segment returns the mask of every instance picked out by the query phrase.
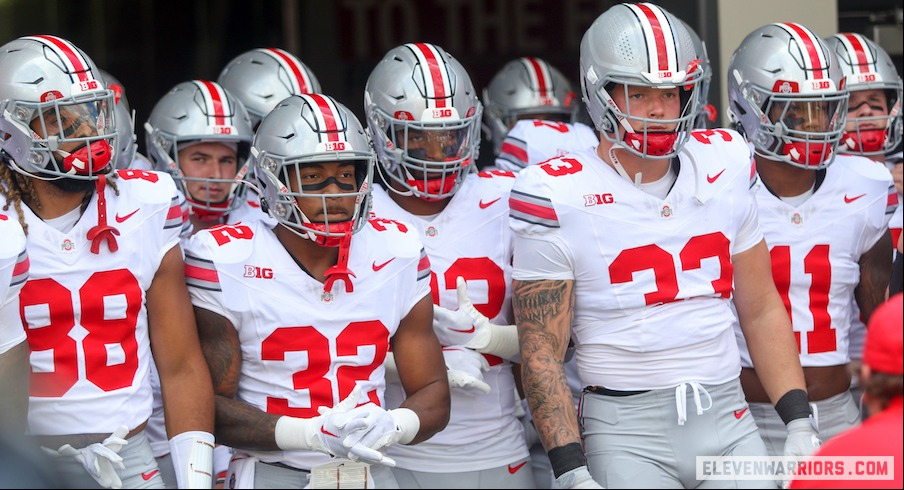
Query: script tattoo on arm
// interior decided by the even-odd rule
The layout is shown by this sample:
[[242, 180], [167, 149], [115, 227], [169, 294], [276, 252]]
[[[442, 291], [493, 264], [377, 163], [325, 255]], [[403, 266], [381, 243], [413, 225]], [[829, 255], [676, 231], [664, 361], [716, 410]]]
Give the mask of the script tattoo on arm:
[[570, 280], [546, 280], [542, 281], [513, 281], [513, 306], [519, 337], [522, 359], [522, 379], [526, 396], [532, 412], [533, 419], [544, 445], [547, 450], [574, 442], [580, 442], [576, 411], [564, 370], [564, 356], [569, 344], [574, 308], [574, 283]]

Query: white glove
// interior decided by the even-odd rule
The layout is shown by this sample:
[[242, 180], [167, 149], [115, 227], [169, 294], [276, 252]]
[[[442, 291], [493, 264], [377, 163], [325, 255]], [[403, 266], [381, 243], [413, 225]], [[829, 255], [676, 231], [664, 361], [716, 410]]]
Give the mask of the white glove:
[[810, 455], [817, 450], [821, 442], [816, 432], [808, 419], [803, 418], [790, 421], [787, 425], [787, 437], [784, 448], [784, 457], [802, 458]]
[[445, 346], [460, 345], [485, 353], [492, 354], [510, 360], [520, 355], [517, 332], [517, 327], [513, 325], [498, 325], [491, 323], [489, 319], [474, 307], [468, 295], [467, 283], [460, 275], [457, 279], [457, 293], [459, 309], [454, 311], [438, 306], [434, 306], [434, 317], [433, 326], [440, 343]]
[[399, 443], [406, 444], [415, 438], [420, 428], [420, 422], [416, 413], [410, 409], [402, 408], [388, 411], [372, 403], [354, 409], [355, 416], [367, 422], [367, 426], [363, 429], [355, 431], [345, 438], [343, 442], [345, 446], [350, 448], [351, 459], [394, 466], [395, 462], [379, 453], [379, 449]]
[[[787, 432], [787, 436], [784, 448], [784, 457], [789, 458], [802, 459], [810, 455], [816, 451], [821, 443], [816, 431], [808, 418], [801, 418], [793, 420], [786, 425]], [[789, 488], [793, 474], [783, 475], [778, 481], [783, 489]]]
[[95, 443], [77, 450], [68, 444], [62, 446], [55, 452], [47, 448], [42, 448], [50, 454], [58, 453], [60, 455], [73, 457], [82, 464], [91, 476], [104, 488], [122, 489], [122, 482], [119, 475], [113, 465], [121, 470], [125, 469], [122, 458], [118, 453], [128, 442], [125, 438], [129, 431], [128, 426], [121, 426], [101, 443]]
[[592, 478], [586, 466], [581, 466], [560, 475], [555, 481], [555, 487], [561, 489], [603, 489], [603, 487]]
[[443, 355], [447, 370], [447, 374], [450, 387], [469, 388], [473, 388], [487, 394], [491, 391], [491, 387], [484, 381], [483, 372], [489, 370], [489, 365], [483, 355], [479, 353], [469, 349], [461, 347], [443, 348]]
[[344, 447], [341, 442], [347, 434], [342, 434], [343, 430], [347, 432], [351, 430], [363, 428], [364, 422], [353, 423], [350, 427], [345, 427], [351, 422], [348, 417], [339, 417], [355, 408], [363, 390], [357, 384], [350, 394], [332, 408], [318, 407], [319, 416], [311, 418], [300, 418], [288, 416], [283, 416], [278, 419], [274, 430], [275, 442], [279, 448], [286, 451], [301, 450], [310, 450], [319, 451], [335, 457], [348, 457], [348, 448]]

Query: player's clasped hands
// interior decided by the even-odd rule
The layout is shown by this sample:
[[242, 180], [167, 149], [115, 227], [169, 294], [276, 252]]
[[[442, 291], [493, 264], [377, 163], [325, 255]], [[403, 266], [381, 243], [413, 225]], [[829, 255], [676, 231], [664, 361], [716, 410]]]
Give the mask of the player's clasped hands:
[[360, 386], [356, 386], [349, 396], [334, 407], [319, 409], [321, 420], [321, 428], [318, 438], [326, 452], [334, 456], [356, 461], [394, 466], [396, 462], [383, 454], [378, 450], [399, 441], [395, 434], [398, 432], [396, 423], [392, 415], [384, 409], [372, 403], [356, 407], [361, 391]]

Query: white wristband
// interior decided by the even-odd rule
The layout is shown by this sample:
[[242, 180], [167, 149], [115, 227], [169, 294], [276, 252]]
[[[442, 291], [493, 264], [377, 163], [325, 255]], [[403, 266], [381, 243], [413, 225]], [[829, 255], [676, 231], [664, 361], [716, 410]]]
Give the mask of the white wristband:
[[210, 489], [212, 485], [212, 469], [213, 463], [214, 435], [201, 431], [189, 431], [178, 434], [169, 440], [170, 451], [177, 482], [178, 488], [183, 489]]
[[319, 445], [316, 441], [318, 428], [320, 423], [320, 417], [316, 417], [308, 419], [299, 418], [288, 416], [282, 416], [277, 421], [274, 432], [275, 440], [278, 447], [283, 450], [319, 450]]
[[389, 410], [395, 422], [397, 429], [400, 433], [398, 441], [401, 444], [409, 444], [417, 435], [420, 428], [420, 421], [418, 415], [412, 410], [405, 408]]
[[520, 353], [520, 348], [516, 325], [499, 325], [488, 323], [487, 325], [490, 335], [486, 346], [480, 347], [466, 345], [466, 347], [472, 348], [479, 352], [498, 356], [504, 359], [509, 360], [515, 359]]

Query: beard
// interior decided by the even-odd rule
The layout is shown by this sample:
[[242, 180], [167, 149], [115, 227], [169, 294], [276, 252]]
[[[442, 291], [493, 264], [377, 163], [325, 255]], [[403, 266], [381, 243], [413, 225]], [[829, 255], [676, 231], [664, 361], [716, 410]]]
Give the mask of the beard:
[[73, 179], [67, 178], [60, 178], [62, 179], [49, 180], [48, 182], [57, 188], [62, 192], [72, 194], [89, 192], [94, 190], [96, 185], [96, 181], [92, 180]]

